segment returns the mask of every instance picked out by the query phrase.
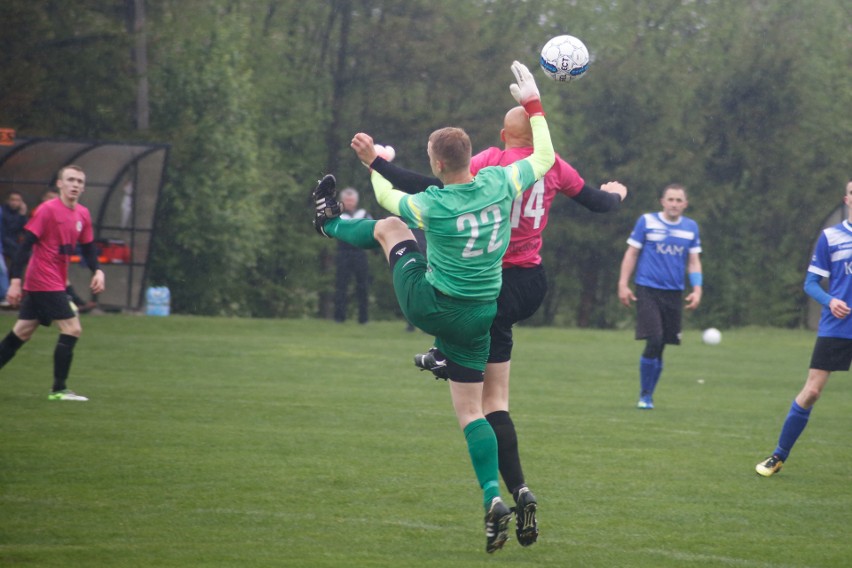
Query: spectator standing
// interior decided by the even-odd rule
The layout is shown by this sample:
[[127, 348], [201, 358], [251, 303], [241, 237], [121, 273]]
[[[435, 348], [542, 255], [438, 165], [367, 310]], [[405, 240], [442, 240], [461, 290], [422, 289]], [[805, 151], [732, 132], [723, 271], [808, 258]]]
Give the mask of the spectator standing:
[[9, 305], [5, 298], [9, 285], [9, 278], [8, 267], [19, 249], [23, 234], [23, 228], [27, 221], [27, 206], [20, 192], [13, 190], [8, 194], [5, 202], [0, 209], [0, 235], [2, 235], [2, 248], [0, 248], [0, 299], [0, 305], [7, 306]]
[[8, 265], [14, 257], [18, 250], [23, 236], [24, 227], [28, 219], [27, 212], [27, 206], [21, 193], [17, 191], [11, 191], [0, 209], [0, 217], [2, 217], [2, 229], [0, 229], [0, 234], [2, 234], [2, 250]]
[[[366, 251], [338, 239], [338, 245], [336, 257], [336, 275], [334, 305], [334, 319], [338, 322], [343, 323], [347, 316], [349, 283], [354, 277], [355, 283], [355, 297], [358, 304], [358, 323], [365, 324], [368, 320], [368, 309], [369, 271], [368, 260]], [[359, 194], [357, 190], [348, 186], [339, 193], [340, 203], [343, 209], [340, 218], [345, 220], [358, 219], [373, 219], [366, 210], [358, 207], [359, 201]]]

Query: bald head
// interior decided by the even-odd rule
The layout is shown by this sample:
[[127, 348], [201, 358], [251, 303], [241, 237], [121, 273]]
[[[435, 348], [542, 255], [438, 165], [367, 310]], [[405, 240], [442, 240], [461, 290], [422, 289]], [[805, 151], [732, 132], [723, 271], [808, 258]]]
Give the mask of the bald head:
[[504, 117], [504, 126], [501, 132], [501, 138], [504, 142], [506, 148], [517, 147], [524, 147], [533, 146], [533, 137], [528, 115], [522, 106], [516, 106], [509, 110]]

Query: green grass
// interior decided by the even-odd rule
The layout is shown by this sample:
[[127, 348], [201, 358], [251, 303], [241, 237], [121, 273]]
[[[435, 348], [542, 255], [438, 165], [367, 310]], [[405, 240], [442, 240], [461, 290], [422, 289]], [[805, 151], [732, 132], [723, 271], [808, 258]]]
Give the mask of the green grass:
[[[852, 444], [849, 437], [852, 393], [846, 373], [834, 377], [784, 471], [770, 480], [756, 477], [752, 466], [772, 450], [788, 406], [803, 382], [814, 337], [812, 332], [762, 329], [727, 330], [719, 347], [702, 346], [697, 330], [686, 333], [684, 346], [669, 349], [654, 411], [636, 411], [638, 359], [642, 346], [629, 332], [523, 328], [516, 330], [512, 404], [527, 479], [540, 501], [540, 542], [525, 550], [512, 540], [497, 555], [485, 555], [480, 494], [450, 405], [447, 385], [414, 370], [410, 356], [431, 343], [426, 335], [404, 332], [403, 322], [340, 325], [314, 320], [259, 320], [107, 316], [85, 318], [85, 335], [77, 347], [70, 386], [92, 399], [82, 404], [47, 401], [56, 331], [43, 329], [0, 374], [0, 566], [160, 567], [211, 566], [374, 567], [576, 566], [587, 567], [762, 567], [847, 566], [852, 555]], [[7, 330], [14, 320], [4, 315], [0, 323]]]

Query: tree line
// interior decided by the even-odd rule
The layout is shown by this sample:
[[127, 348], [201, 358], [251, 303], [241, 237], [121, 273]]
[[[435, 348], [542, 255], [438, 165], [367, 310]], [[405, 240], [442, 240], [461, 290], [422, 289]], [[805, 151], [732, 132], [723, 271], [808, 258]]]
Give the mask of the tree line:
[[[448, 125], [464, 127], [477, 150], [498, 144], [503, 113], [515, 103], [508, 92], [510, 61], [521, 60], [536, 71], [556, 149], [593, 186], [617, 178], [631, 191], [618, 213], [597, 216], [560, 197], [555, 202], [542, 251], [552, 286], [535, 324], [618, 327], [632, 316], [616, 302], [616, 280], [627, 236], [638, 214], [656, 209], [659, 189], [673, 181], [689, 188], [690, 210], [702, 228], [705, 297], [694, 324], [801, 326], [807, 305], [801, 286], [817, 232], [828, 213], [838, 206], [849, 176], [852, 135], [852, 7], [843, 0], [582, 0], [330, 0], [323, 2], [264, 0], [5, 0], [0, 6], [0, 124], [28, 136], [167, 142], [173, 145], [151, 261], [151, 282], [171, 287], [175, 312], [263, 317], [307, 317], [328, 314], [334, 242], [316, 237], [308, 192], [323, 173], [334, 172], [340, 183], [362, 189], [362, 202], [375, 216], [382, 213], [369, 194], [368, 176], [347, 145], [353, 134], [362, 130], [395, 147], [400, 165], [428, 173], [425, 143], [430, 131]], [[565, 33], [576, 35], [588, 45], [593, 61], [585, 79], [568, 84], [556, 84], [537, 71], [538, 50], [548, 38]], [[383, 258], [371, 256], [375, 316], [394, 317], [395, 307]]]

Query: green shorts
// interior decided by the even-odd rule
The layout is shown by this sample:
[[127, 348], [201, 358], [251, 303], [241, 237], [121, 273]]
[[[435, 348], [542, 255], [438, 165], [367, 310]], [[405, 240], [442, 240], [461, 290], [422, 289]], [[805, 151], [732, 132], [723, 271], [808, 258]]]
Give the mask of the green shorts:
[[426, 279], [427, 262], [421, 252], [410, 252], [396, 262], [393, 271], [394, 288], [401, 310], [409, 322], [423, 331], [436, 337], [435, 346], [454, 363], [484, 372], [490, 348], [490, 328], [497, 311], [496, 301], [466, 300], [446, 296], [433, 287]]

